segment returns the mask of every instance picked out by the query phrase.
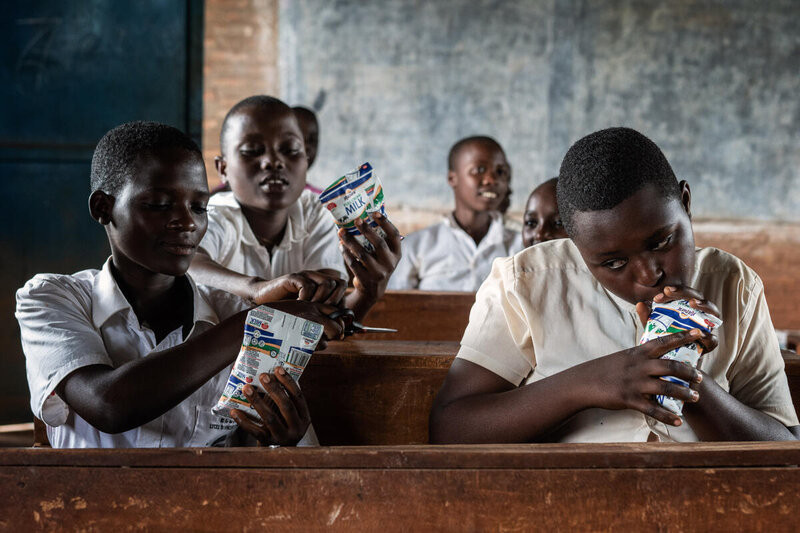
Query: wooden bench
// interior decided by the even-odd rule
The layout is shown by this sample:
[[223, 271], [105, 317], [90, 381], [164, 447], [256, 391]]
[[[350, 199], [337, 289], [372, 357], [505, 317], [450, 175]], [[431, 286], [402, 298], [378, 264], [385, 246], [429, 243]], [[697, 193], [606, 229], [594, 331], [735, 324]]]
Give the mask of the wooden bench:
[[327, 527], [363, 531], [639, 531], [644, 530], [797, 531], [797, 496], [800, 491], [800, 442], [775, 443], [603, 444], [363, 447], [252, 449], [92, 450], [0, 449], [0, 529], [11, 531], [46, 530], [166, 530], [176, 528], [207, 531], [251, 530], [314, 531]]
[[375, 340], [460, 341], [469, 320], [469, 314], [475, 299], [475, 292], [430, 292], [413, 290], [415, 291], [387, 291], [384, 296], [370, 311], [364, 321], [366, 325], [398, 329], [398, 333], [370, 334], [368, 338]]

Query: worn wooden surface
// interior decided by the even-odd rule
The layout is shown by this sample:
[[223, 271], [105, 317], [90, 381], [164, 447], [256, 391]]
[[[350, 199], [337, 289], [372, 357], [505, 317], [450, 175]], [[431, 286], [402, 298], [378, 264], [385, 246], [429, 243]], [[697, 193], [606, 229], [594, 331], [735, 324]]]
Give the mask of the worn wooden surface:
[[398, 329], [398, 333], [372, 333], [363, 336], [376, 340], [460, 341], [469, 320], [469, 313], [476, 297], [474, 292], [431, 292], [414, 290], [412, 291], [387, 291], [383, 297], [370, 311], [364, 321], [366, 325]]
[[434, 399], [458, 349], [458, 342], [347, 340], [329, 343], [328, 349], [313, 356], [300, 381], [307, 399], [316, 432], [323, 445], [383, 445], [428, 443], [428, 417]]
[[332, 527], [338, 530], [379, 531], [480, 531], [579, 530], [679, 531], [696, 530], [741, 531], [794, 531], [797, 497], [800, 486], [800, 443], [732, 444], [653, 444], [440, 446], [211, 450], [0, 450], [0, 530], [51, 530], [182, 529], [194, 531], [253, 530], [309, 531]]

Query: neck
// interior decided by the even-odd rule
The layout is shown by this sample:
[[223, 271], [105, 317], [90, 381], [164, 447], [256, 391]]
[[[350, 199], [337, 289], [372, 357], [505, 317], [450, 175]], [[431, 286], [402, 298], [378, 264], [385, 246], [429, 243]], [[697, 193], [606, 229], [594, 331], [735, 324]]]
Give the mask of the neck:
[[272, 210], [260, 210], [241, 205], [242, 212], [251, 228], [258, 241], [269, 250], [278, 244], [283, 237], [288, 219], [288, 209]]
[[466, 208], [457, 205], [453, 213], [455, 220], [459, 225], [478, 245], [488, 232], [491, 221], [491, 217], [489, 213], [485, 211], [476, 211]]
[[179, 278], [161, 274], [151, 276], [147, 278], [122, 272], [112, 262], [111, 271], [120, 289], [132, 308], [140, 324], [149, 327], [155, 334], [159, 343], [167, 334], [181, 326], [191, 325], [193, 317], [193, 301], [190, 290], [189, 282], [184, 275]]

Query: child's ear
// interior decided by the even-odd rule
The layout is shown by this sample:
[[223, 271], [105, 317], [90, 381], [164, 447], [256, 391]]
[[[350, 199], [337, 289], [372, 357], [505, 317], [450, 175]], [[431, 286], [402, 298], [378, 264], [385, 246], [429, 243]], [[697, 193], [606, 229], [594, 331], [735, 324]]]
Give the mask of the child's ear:
[[221, 181], [223, 184], [227, 184], [227, 175], [226, 162], [223, 156], [215, 156], [214, 161], [215, 167], [217, 171]]
[[89, 210], [92, 217], [94, 219], [102, 225], [107, 225], [112, 222], [111, 215], [115, 201], [114, 197], [109, 195], [102, 191], [96, 190], [90, 195], [89, 202]]
[[681, 191], [681, 202], [686, 212], [691, 220], [691, 193], [690, 188], [686, 180], [682, 180], [679, 184]]
[[457, 182], [457, 176], [455, 171], [449, 170], [451, 171], [448, 171], [447, 181], [450, 187], [453, 188], [456, 186]]

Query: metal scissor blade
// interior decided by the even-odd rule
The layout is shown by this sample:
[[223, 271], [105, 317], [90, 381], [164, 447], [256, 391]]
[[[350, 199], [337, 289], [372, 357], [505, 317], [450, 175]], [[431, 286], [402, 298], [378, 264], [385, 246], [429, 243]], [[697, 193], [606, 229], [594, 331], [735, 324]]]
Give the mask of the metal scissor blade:
[[362, 333], [381, 332], [394, 333], [398, 331], [398, 330], [390, 328], [373, 327], [367, 326], [363, 326], [353, 323], [355, 333]]

